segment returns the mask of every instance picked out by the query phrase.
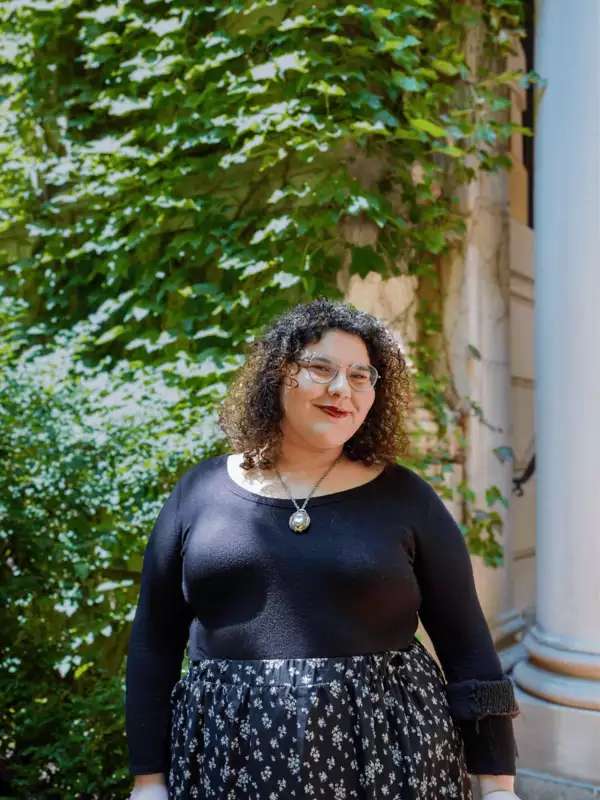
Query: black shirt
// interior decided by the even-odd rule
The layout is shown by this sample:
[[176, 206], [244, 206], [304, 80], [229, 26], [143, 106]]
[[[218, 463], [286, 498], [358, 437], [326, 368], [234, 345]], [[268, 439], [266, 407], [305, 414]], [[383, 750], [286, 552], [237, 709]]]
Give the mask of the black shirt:
[[[389, 464], [377, 477], [360, 486], [315, 497], [307, 502], [312, 525], [302, 534], [292, 532], [287, 522], [295, 507], [290, 499], [265, 497], [240, 487], [227, 472], [227, 454], [200, 461], [180, 478], [159, 513], [144, 554], [140, 593], [130, 637], [126, 669], [126, 728], [131, 774], [168, 773], [170, 712], [169, 695], [180, 674], [187, 639], [191, 660], [207, 657], [251, 658], [337, 656], [404, 648], [411, 644], [420, 618], [433, 643], [448, 682], [464, 700], [473, 699], [472, 684], [502, 681], [507, 685], [475, 588], [471, 563], [460, 529], [433, 487], [410, 468]], [[515, 746], [511, 718], [501, 713], [461, 720], [467, 767], [472, 774], [515, 774]]]

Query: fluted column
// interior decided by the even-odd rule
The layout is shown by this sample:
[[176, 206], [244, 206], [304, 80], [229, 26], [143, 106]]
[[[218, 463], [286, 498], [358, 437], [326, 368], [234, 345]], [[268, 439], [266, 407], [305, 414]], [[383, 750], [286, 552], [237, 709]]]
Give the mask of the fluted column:
[[600, 493], [597, 486], [600, 473], [600, 3], [594, 0], [565, 3], [560, 0], [542, 0], [536, 4], [536, 68], [548, 85], [538, 96], [535, 150], [535, 246], [536, 476], [537, 556], [536, 623], [525, 639], [529, 657], [514, 668], [523, 713], [517, 725], [521, 766], [600, 785]]

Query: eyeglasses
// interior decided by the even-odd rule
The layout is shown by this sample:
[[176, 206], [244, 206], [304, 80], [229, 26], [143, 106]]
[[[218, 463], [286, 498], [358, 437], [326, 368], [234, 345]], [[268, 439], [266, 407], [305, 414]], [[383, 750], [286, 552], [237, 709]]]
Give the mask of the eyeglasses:
[[[307, 369], [310, 377], [314, 382], [324, 384], [332, 382], [338, 375], [341, 365], [324, 355], [316, 352], [311, 352], [297, 359], [297, 363]], [[372, 365], [352, 364], [346, 370], [346, 374], [349, 385], [357, 391], [366, 391], [373, 387], [380, 376], [376, 368]]]

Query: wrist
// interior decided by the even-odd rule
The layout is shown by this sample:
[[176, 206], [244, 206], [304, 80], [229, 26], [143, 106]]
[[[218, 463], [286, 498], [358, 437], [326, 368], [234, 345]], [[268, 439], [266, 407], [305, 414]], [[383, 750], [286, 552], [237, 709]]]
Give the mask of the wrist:
[[[479, 783], [482, 799], [488, 794], [501, 791], [513, 793], [514, 791], [514, 783], [515, 779], [513, 775], [478, 775]], [[490, 798], [490, 800], [497, 800], [494, 798]]]
[[154, 773], [150, 774], [144, 774], [136, 775], [134, 779], [134, 787], [139, 788], [147, 786], [166, 785], [166, 777], [165, 773]]

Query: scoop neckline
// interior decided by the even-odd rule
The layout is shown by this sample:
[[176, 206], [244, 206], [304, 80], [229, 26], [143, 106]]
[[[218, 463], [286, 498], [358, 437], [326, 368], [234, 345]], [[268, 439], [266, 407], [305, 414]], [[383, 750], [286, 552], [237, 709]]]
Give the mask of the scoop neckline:
[[[229, 473], [227, 462], [228, 456], [233, 454], [228, 453], [221, 456], [221, 466], [224, 473], [228, 489], [233, 493], [252, 502], [287, 508], [293, 507], [292, 499], [288, 498], [271, 497], [250, 491], [236, 482]], [[384, 478], [388, 473], [390, 465], [385, 463], [383, 470], [371, 480], [353, 487], [317, 496], [312, 496], [307, 505], [313, 507], [330, 503], [340, 502], [350, 497], [370, 489]], [[296, 502], [300, 505], [304, 503], [305, 497], [295, 497]]]

